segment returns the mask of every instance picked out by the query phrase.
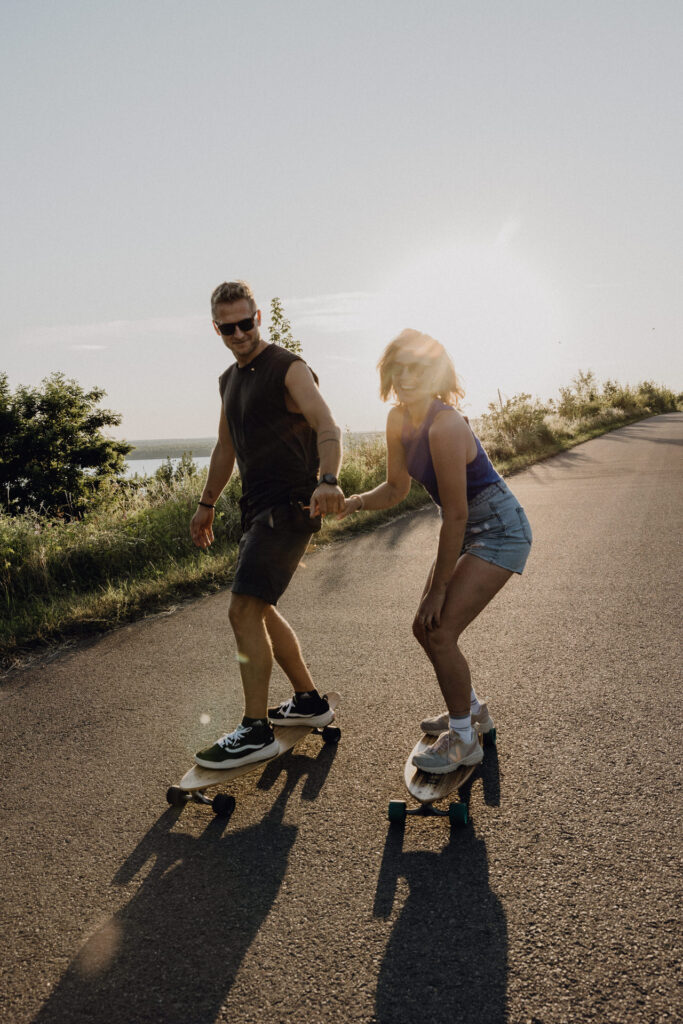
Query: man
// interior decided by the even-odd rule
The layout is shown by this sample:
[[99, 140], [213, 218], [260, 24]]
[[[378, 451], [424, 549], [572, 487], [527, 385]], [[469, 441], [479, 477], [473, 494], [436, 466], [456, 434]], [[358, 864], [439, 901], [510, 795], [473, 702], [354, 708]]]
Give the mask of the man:
[[[194, 543], [203, 549], [211, 545], [215, 503], [230, 478], [236, 459], [242, 482], [242, 533], [228, 616], [236, 639], [246, 710], [237, 728], [194, 757], [199, 766], [220, 769], [269, 758], [278, 749], [269, 719], [280, 725], [326, 725], [334, 717], [326, 700], [319, 695], [303, 659], [296, 634], [275, 608], [306, 548], [311, 534], [320, 528], [320, 516], [344, 510], [344, 496], [336, 481], [341, 461], [341, 433], [317, 387], [313, 374], [301, 357], [260, 337], [261, 316], [250, 287], [242, 281], [219, 284], [211, 296], [213, 327], [237, 361], [218, 379], [222, 404], [217, 438], [202, 496], [189, 528]], [[266, 707], [273, 655], [291, 682], [295, 696], [274, 709]]]

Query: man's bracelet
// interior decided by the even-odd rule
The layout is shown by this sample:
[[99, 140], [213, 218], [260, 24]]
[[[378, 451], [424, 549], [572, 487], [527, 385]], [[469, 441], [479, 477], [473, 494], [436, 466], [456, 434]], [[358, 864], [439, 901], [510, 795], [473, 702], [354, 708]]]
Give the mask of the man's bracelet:
[[197, 504], [202, 507], [211, 509], [215, 509], [215, 505], [204, 502], [200, 500]]

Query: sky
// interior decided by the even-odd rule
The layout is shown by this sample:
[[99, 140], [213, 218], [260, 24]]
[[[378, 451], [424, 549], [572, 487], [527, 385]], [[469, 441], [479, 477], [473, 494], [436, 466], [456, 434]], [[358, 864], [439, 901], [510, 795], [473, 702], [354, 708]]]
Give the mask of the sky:
[[220, 0], [116, 0], [3, 0], [0, 15], [0, 118], [4, 155], [0, 168], [0, 369], [16, 384], [36, 385], [55, 370], [108, 393], [103, 404], [124, 418], [112, 435], [131, 439], [211, 436], [221, 415], [216, 379], [233, 358], [210, 327], [209, 295], [220, 281], [241, 278], [251, 282], [267, 326], [271, 298], [278, 296], [339, 425], [354, 431], [382, 430], [387, 410], [378, 398], [376, 364], [385, 345], [405, 326], [424, 330], [444, 342], [466, 387], [465, 411], [476, 416], [492, 401], [524, 392], [546, 400], [584, 369], [631, 385], [646, 378], [683, 391], [683, 133], [683, 4], [678, 0], [424, 0], [250, 0], [249, 4]]

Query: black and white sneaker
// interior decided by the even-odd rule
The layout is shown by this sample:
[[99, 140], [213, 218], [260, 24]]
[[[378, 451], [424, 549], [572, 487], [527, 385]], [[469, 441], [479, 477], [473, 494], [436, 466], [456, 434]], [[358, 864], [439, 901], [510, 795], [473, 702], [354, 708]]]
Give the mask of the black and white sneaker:
[[267, 721], [249, 725], [241, 724], [231, 733], [226, 734], [210, 747], [197, 753], [194, 759], [199, 766], [211, 769], [226, 769], [271, 758], [278, 752], [278, 745], [271, 726]]
[[275, 708], [269, 708], [268, 717], [275, 726], [304, 725], [312, 727], [322, 727], [328, 725], [334, 718], [334, 711], [330, 709], [326, 696], [321, 697], [315, 690], [311, 692], [298, 693]]

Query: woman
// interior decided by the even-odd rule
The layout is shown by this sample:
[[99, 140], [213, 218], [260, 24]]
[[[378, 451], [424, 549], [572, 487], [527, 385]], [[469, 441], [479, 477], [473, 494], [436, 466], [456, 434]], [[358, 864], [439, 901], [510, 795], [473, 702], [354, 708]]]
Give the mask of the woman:
[[387, 421], [387, 480], [373, 490], [347, 498], [341, 518], [360, 509], [377, 510], [394, 506], [407, 495], [413, 478], [422, 483], [440, 508], [442, 520], [436, 559], [431, 568], [413, 624], [413, 632], [431, 661], [448, 710], [421, 723], [422, 730], [439, 738], [412, 762], [423, 770], [441, 774], [482, 761], [483, 753], [477, 734], [494, 728], [486, 703], [480, 703], [472, 686], [468, 664], [458, 645], [460, 635], [511, 577], [522, 572], [531, 546], [531, 530], [524, 511], [495, 469], [458, 407], [464, 394], [448, 354], [440, 343], [417, 330], [405, 330], [387, 346], [378, 364], [382, 400], [397, 399]]

